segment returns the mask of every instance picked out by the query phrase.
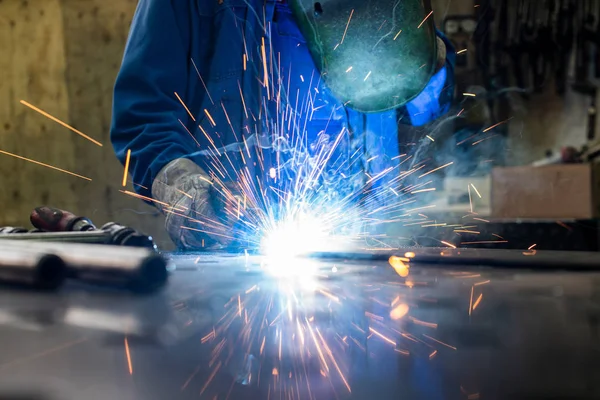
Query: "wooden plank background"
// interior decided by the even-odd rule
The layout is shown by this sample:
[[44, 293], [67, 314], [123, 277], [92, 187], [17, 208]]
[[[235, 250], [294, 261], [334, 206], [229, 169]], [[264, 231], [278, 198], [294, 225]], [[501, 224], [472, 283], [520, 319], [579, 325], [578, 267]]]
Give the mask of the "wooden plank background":
[[[120, 63], [130, 23], [137, 2], [133, 0], [0, 0], [0, 47], [3, 55], [0, 60], [0, 149], [68, 170], [92, 178], [90, 182], [4, 155], [0, 153], [0, 204], [4, 205], [0, 217], [0, 225], [27, 226], [29, 213], [36, 206], [47, 204], [66, 209], [91, 218], [98, 224], [113, 220], [133, 226], [150, 234], [165, 248], [171, 245], [162, 228], [164, 220], [155, 209], [120, 192], [123, 169], [115, 157], [109, 139], [109, 133], [113, 85]], [[101, 148], [19, 103], [22, 99], [42, 109], [102, 143]]]

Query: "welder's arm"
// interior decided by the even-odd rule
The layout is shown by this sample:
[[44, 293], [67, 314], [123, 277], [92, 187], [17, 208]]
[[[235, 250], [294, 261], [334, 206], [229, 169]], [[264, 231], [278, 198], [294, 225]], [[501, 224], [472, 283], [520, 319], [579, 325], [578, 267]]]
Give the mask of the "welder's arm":
[[193, 151], [193, 141], [178, 120], [186, 121], [188, 116], [174, 95], [174, 91], [185, 96], [187, 85], [187, 50], [189, 38], [189, 28], [179, 21], [172, 5], [177, 0], [140, 0], [133, 19], [121, 67], [117, 77], [114, 90], [111, 138], [118, 159], [124, 164], [127, 150], [131, 150], [130, 169], [136, 190], [142, 195], [149, 196], [152, 183], [159, 171], [169, 162]]
[[155, 199], [154, 204], [166, 214], [166, 228], [175, 243], [186, 248], [200, 246], [205, 235], [185, 228], [203, 230], [201, 219], [214, 219], [208, 191], [209, 179], [208, 174], [184, 156], [195, 150], [195, 143], [183, 126], [189, 117], [175, 96], [175, 91], [185, 100], [188, 86], [188, 50], [191, 37], [190, 6], [192, 2], [175, 0], [140, 0], [133, 20], [122, 63], [116, 82], [114, 92], [111, 138], [116, 154], [121, 162], [125, 161], [127, 151], [131, 149], [130, 168], [135, 188], [141, 195]]
[[454, 80], [455, 50], [451, 42], [440, 32], [436, 31], [437, 35], [438, 51], [438, 69], [422, 92], [416, 97], [405, 105], [400, 111], [401, 122], [407, 124], [415, 126], [421, 126], [434, 121], [448, 112], [454, 96]]

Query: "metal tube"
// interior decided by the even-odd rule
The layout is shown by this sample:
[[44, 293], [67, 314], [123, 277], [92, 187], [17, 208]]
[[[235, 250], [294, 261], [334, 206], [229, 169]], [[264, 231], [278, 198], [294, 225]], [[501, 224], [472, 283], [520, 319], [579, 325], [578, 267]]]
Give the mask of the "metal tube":
[[111, 240], [111, 233], [105, 231], [97, 230], [95, 231], [73, 232], [35, 232], [31, 233], [27, 232], [10, 233], [4, 234], [0, 231], [0, 240], [19, 240], [28, 241], [32, 240], [54, 242], [86, 243], [93, 244], [109, 244]]
[[152, 250], [144, 248], [73, 243], [10, 240], [0, 240], [0, 254], [5, 249], [18, 249], [33, 248], [39, 251], [51, 252], [61, 257], [67, 265], [69, 275], [73, 278], [88, 282], [123, 287], [136, 291], [145, 292], [157, 290], [166, 284], [168, 276], [167, 261], [161, 256]]
[[60, 257], [45, 249], [25, 248], [20, 246], [13, 248], [0, 248], [0, 281], [8, 283], [31, 286], [40, 289], [55, 289], [61, 285], [66, 277], [66, 264]]

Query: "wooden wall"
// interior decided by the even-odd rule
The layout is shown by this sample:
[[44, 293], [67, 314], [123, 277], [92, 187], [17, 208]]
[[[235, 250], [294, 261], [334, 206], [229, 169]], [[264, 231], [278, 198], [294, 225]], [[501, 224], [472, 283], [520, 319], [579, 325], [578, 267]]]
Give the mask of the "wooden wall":
[[[133, 0], [0, 0], [0, 109], [0, 149], [81, 174], [92, 178], [90, 182], [4, 155], [0, 153], [0, 204], [4, 205], [0, 217], [0, 225], [28, 225], [28, 215], [34, 207], [43, 204], [64, 208], [91, 218], [99, 224], [112, 220], [131, 225], [152, 234], [160, 244], [167, 245], [169, 241], [162, 229], [163, 220], [153, 207], [147, 206], [140, 201], [120, 193], [123, 169], [114, 156], [109, 135], [113, 83], [119, 67], [131, 19], [137, 2]], [[46, 111], [102, 143], [103, 148], [94, 144], [19, 103], [24, 100]]]

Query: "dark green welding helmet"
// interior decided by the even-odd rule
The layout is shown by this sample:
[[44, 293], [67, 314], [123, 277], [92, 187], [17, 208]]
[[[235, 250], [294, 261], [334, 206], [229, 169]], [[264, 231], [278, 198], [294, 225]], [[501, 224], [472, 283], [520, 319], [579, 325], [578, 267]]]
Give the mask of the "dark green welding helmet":
[[423, 90], [436, 70], [437, 58], [437, 45], [430, 0], [290, 0], [291, 9], [303, 35], [316, 66], [320, 71], [324, 82], [338, 100], [353, 109], [363, 112], [379, 112], [399, 107], [411, 100]]

